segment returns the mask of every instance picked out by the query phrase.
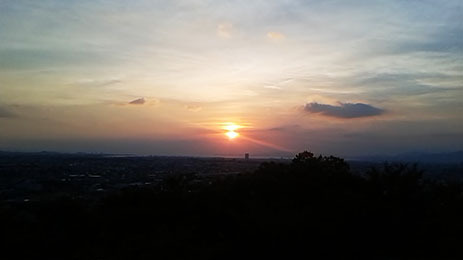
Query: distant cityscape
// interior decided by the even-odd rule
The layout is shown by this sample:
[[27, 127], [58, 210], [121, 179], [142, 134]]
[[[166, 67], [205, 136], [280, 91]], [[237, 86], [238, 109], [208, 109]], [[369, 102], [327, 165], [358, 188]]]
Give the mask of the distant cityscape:
[[[181, 176], [187, 185], [208, 183], [221, 176], [251, 173], [257, 169], [261, 163], [266, 162], [290, 163], [291, 159], [281, 158], [252, 158], [249, 153], [245, 153], [242, 158], [231, 158], [213, 157], [209, 158], [191, 157], [147, 156], [103, 154], [89, 154], [83, 153], [71, 154], [47, 152], [26, 153], [0, 152], [0, 199], [5, 202], [25, 202], [56, 198], [65, 195], [80, 198], [101, 196], [108, 192], [132, 187], [155, 187], [161, 190], [167, 179]], [[463, 180], [463, 160], [458, 160], [461, 152], [452, 154], [447, 156], [447, 161], [443, 160], [444, 156], [434, 155], [435, 161], [431, 160], [423, 161], [413, 160], [414, 156], [404, 157], [376, 157], [353, 160], [349, 161], [351, 169], [355, 173], [361, 175], [373, 166], [379, 166], [388, 159], [403, 161], [410, 164], [415, 163], [424, 167], [424, 173], [427, 178], [454, 180]]]

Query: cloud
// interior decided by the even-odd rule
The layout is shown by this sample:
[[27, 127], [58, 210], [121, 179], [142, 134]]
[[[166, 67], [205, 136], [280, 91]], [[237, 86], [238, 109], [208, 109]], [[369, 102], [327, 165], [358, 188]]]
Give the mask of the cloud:
[[145, 99], [143, 98], [138, 98], [140, 99], [136, 99], [130, 102], [129, 103], [129, 104], [136, 105], [141, 105], [145, 104]]
[[91, 79], [82, 79], [75, 82], [71, 83], [71, 85], [85, 87], [102, 87], [117, 84], [122, 83], [122, 80], [118, 79], [103, 79], [99, 80]]
[[339, 106], [335, 106], [326, 104], [320, 104], [315, 102], [305, 104], [304, 110], [311, 113], [316, 113], [321, 114], [327, 116], [339, 118], [356, 118], [372, 116], [380, 115], [384, 113], [384, 110], [375, 107], [368, 104], [358, 103], [339, 103]]
[[217, 34], [219, 37], [226, 38], [230, 38], [232, 37], [233, 25], [230, 23], [222, 23], [217, 26]]
[[286, 38], [285, 35], [279, 32], [278, 32], [270, 31], [272, 32], [268, 32], [267, 35], [268, 38], [274, 40], [282, 40]]
[[193, 105], [186, 105], [185, 108], [190, 111], [194, 112], [198, 112], [202, 110], [202, 107], [200, 105], [196, 105], [192, 104]]
[[282, 88], [278, 86], [272, 85], [268, 85], [266, 86], [263, 87], [267, 89], [281, 90]]
[[425, 73], [419, 72], [413, 73], [409, 72], [407, 73], [383, 73], [373, 74], [365, 73], [365, 75], [356, 75], [356, 79], [351, 83], [358, 86], [361, 88], [368, 88], [370, 94], [376, 94], [387, 93], [388, 95], [407, 96], [414, 96], [433, 93], [449, 91], [460, 86], [463, 79], [462, 75], [454, 74], [432, 73]]
[[16, 115], [7, 109], [2, 107], [0, 107], [0, 108], [0, 118], [10, 118], [15, 116]]

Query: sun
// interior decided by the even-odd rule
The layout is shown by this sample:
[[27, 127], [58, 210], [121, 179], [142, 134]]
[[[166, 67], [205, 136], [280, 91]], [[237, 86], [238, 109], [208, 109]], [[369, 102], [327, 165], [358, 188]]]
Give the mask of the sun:
[[222, 129], [226, 130], [225, 134], [230, 140], [234, 139], [239, 136], [239, 133], [235, 131], [238, 130], [240, 128], [242, 128], [242, 126], [232, 123], [228, 122], [230, 123], [224, 123], [224, 127], [223, 125]]
[[227, 135], [229, 139], [233, 139], [239, 136], [240, 135], [236, 132], [232, 131], [229, 131], [224, 134]]

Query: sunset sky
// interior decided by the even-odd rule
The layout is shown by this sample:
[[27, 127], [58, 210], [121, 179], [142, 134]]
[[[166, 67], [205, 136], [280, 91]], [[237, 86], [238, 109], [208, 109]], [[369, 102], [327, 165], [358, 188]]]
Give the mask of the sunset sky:
[[[284, 156], [308, 149], [315, 152], [349, 156], [376, 154], [392, 154], [412, 151], [438, 152], [463, 150], [463, 1], [405, 1], [399, 0], [371, 1], [263, 1], [239, 0], [233, 1], [205, 0], [173, 1], [78, 0], [0, 0], [0, 150], [21, 151], [100, 152], [169, 155], [241, 155]], [[231, 139], [226, 134], [230, 127], [239, 135]]]

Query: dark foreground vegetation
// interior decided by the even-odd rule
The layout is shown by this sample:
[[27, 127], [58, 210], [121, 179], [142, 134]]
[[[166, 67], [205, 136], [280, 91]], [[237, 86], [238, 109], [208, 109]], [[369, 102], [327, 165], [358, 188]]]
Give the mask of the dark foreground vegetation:
[[59, 198], [23, 203], [16, 202], [2, 203], [0, 208], [1, 252], [3, 259], [243, 259], [251, 258], [318, 259], [463, 259], [463, 184], [422, 179], [422, 173], [417, 167], [400, 164], [387, 164], [380, 168], [368, 170], [364, 175], [353, 174], [344, 160], [334, 157], [317, 157], [308, 151], [300, 154], [290, 163], [263, 163], [255, 172], [235, 175], [220, 175], [205, 182], [193, 182], [190, 175], [175, 175], [164, 180], [162, 185], [124, 188], [97, 198], [63, 196]]

